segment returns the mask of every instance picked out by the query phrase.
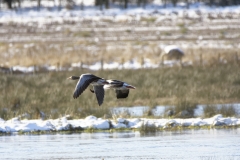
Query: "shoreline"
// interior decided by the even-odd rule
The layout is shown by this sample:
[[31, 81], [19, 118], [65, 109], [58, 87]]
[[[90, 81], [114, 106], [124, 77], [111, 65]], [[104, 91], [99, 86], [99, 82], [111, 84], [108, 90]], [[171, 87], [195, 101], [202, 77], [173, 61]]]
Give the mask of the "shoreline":
[[18, 134], [16, 135], [28, 134], [33, 135], [38, 134], [67, 133], [65, 134], [74, 133], [87, 133], [108, 132], [110, 133], [115, 132], [130, 131], [148, 132], [169, 131], [173, 131], [191, 129], [225, 129], [240, 128], [240, 119], [233, 117], [223, 117], [220, 113], [210, 118], [200, 119], [202, 118], [174, 119], [162, 119], [136, 118], [126, 119], [122, 118], [118, 118], [114, 120], [98, 118], [93, 116], [89, 116], [84, 119], [78, 119], [68, 120], [67, 118], [68, 116], [56, 119], [42, 120], [37, 119], [33, 120], [19, 120], [17, 117], [7, 121], [1, 120], [0, 123], [0, 135], [9, 135]]

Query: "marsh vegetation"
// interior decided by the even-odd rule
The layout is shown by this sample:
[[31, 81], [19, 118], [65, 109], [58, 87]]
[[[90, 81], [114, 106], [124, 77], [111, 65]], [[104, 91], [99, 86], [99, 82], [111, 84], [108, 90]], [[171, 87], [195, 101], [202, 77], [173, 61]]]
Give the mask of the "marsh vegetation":
[[[62, 115], [69, 114], [74, 118], [85, 117], [92, 114], [98, 117], [111, 117], [112, 113], [109, 108], [119, 106], [148, 106], [152, 108], [158, 105], [176, 105], [175, 115], [185, 109], [190, 114], [186, 117], [192, 117], [192, 111], [197, 104], [205, 104], [210, 106], [205, 111], [205, 116], [211, 116], [224, 110], [214, 110], [210, 105], [229, 103], [239, 103], [240, 91], [239, 56], [239, 12], [205, 12], [197, 10], [192, 14], [188, 12], [175, 11], [167, 12], [160, 10], [158, 12], [146, 13], [141, 15], [109, 16], [104, 15], [88, 17], [75, 15], [64, 17], [28, 17], [27, 22], [16, 17], [1, 22], [0, 35], [0, 64], [1, 70], [15, 66], [34, 66], [38, 69], [33, 74], [6, 74], [0, 73], [0, 117], [4, 119], [26, 114], [31, 118], [38, 118], [44, 114], [48, 118], [56, 118]], [[127, 99], [121, 100], [116, 99], [113, 91], [106, 91], [105, 99], [102, 107], [98, 107], [95, 96], [87, 89], [79, 99], [73, 100], [72, 95], [76, 82], [65, 80], [72, 75], [79, 75], [86, 72], [90, 72], [106, 79], [117, 79], [125, 81], [137, 87], [136, 91], [132, 91]], [[149, 68], [143, 66], [148, 63], [159, 65], [161, 61], [162, 47], [170, 44], [178, 45], [184, 50], [185, 54], [183, 58], [183, 68], [177, 67], [161, 67]], [[120, 70], [104, 70], [94, 71], [86, 69], [85, 65], [91, 65], [101, 61], [103, 65], [116, 62], [120, 63], [136, 61], [143, 67], [137, 70], [131, 70], [124, 68]], [[55, 66], [55, 70], [51, 72], [44, 66]], [[152, 113], [148, 110], [144, 116], [152, 117]], [[224, 115], [228, 116], [234, 113], [225, 111]], [[73, 63], [80, 64], [77, 68]], [[183, 117], [179, 113], [176, 117]]]
[[[27, 113], [32, 118], [39, 118], [40, 112], [44, 112], [47, 118], [56, 118], [62, 115], [69, 114], [75, 118], [85, 117], [91, 114], [97, 117], [102, 117], [107, 114], [111, 116], [110, 108], [117, 106], [145, 106], [154, 107], [158, 105], [172, 105], [177, 106], [178, 110], [189, 110], [190, 114], [196, 104], [209, 104], [209, 113], [205, 116], [210, 116], [220, 112], [210, 108], [210, 104], [238, 103], [240, 95], [240, 74], [238, 74], [239, 66], [234, 64], [224, 64], [205, 67], [201, 66], [188, 67], [178, 68], [180, 67], [149, 69], [129, 70], [108, 70], [98, 71], [80, 70], [44, 73], [25, 75], [18, 75], [2, 74], [0, 77], [0, 87], [1, 91], [0, 100], [0, 114], [1, 118], [8, 119], [14, 116]], [[117, 100], [113, 90], [106, 91], [105, 98], [103, 105], [99, 107], [96, 100], [95, 95], [90, 92], [89, 88], [77, 99], [72, 98], [73, 91], [77, 82], [67, 80], [66, 78], [72, 75], [79, 75], [87, 72], [92, 73], [108, 79], [112, 78], [127, 81], [138, 88], [132, 91], [127, 99]], [[231, 108], [227, 111], [222, 110], [227, 117], [233, 113], [230, 113]], [[151, 114], [146, 114], [146, 116], [151, 116]]]

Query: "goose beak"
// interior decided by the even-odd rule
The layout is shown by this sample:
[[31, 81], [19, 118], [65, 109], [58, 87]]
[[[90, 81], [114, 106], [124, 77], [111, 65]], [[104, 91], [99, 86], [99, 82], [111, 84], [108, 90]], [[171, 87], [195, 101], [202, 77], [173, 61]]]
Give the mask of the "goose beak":
[[68, 78], [66, 79], [75, 80], [79, 80], [81, 78], [78, 76], [71, 76]]

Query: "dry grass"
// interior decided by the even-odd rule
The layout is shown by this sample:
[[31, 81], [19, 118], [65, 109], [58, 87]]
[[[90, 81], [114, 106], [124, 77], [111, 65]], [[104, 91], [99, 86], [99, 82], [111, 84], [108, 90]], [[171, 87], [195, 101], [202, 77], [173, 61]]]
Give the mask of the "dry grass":
[[[63, 72], [55, 72], [30, 75], [0, 75], [0, 87], [1, 91], [0, 98], [0, 114], [2, 118], [9, 119], [15, 115], [20, 115], [27, 112], [32, 119], [36, 114], [36, 107], [45, 113], [47, 118], [56, 118], [62, 115], [69, 114], [73, 117], [77, 118], [92, 114], [102, 118], [106, 114], [111, 114], [109, 108], [117, 106], [132, 106], [141, 105], [153, 107], [156, 105], [176, 105], [185, 107], [190, 106], [195, 106], [191, 104], [208, 104], [231, 103], [235, 103], [239, 102], [240, 92], [240, 75], [236, 73], [240, 66], [228, 64], [226, 65], [220, 65], [209, 67], [204, 67], [198, 66], [194, 67], [180, 68], [144, 69], [140, 70], [111, 70], [92, 72], [92, 73], [107, 79], [116, 79], [123, 80], [137, 87], [137, 90], [131, 90], [128, 98], [123, 100], [116, 100], [114, 90], [106, 91], [105, 99], [103, 104], [100, 108], [97, 104], [95, 95], [91, 93], [88, 88], [77, 100], [72, 98], [73, 91], [77, 82], [65, 79], [71, 75], [79, 75], [90, 71], [87, 70]], [[15, 107], [17, 101], [19, 107], [15, 110], [11, 109]]]
[[[106, 21], [109, 28], [129, 27], [124, 31], [107, 31], [100, 30], [105, 27], [100, 24], [95, 25], [90, 21], [81, 21], [75, 23], [83, 26], [75, 31], [71, 30], [74, 25], [66, 25], [63, 31], [48, 30], [51, 28], [57, 28], [59, 24], [49, 24], [46, 29], [21, 25], [15, 28], [15, 25], [1, 26], [14, 31], [6, 35], [14, 39], [18, 38], [21, 40], [15, 42], [0, 42], [0, 66], [4, 66], [11, 67], [17, 65], [28, 66], [37, 65], [35, 66], [50, 65], [62, 67], [69, 67], [72, 63], [81, 62], [85, 64], [90, 64], [101, 61], [106, 62], [118, 62], [123, 63], [135, 59], [142, 64], [148, 59], [153, 63], [158, 64], [161, 62], [161, 50], [158, 44], [196, 44], [199, 36], [204, 37], [207, 43], [210, 38], [218, 36], [214, 41], [224, 45], [228, 44], [233, 46], [227, 49], [201, 47], [203, 48], [193, 48], [184, 49], [186, 54], [183, 59], [183, 63], [192, 62], [192, 66], [181, 68], [178, 67], [168, 68], [130, 70], [120, 70], [92, 71], [80, 69], [74, 71], [64, 72], [39, 73], [32, 75], [8, 75], [2, 74], [0, 77], [0, 117], [7, 119], [27, 112], [31, 118], [36, 118], [37, 107], [46, 114], [47, 118], [55, 118], [65, 114], [70, 114], [74, 117], [82, 117], [91, 114], [101, 117], [105, 114], [109, 114], [109, 108], [116, 106], [130, 106], [141, 105], [153, 107], [157, 105], [166, 105], [187, 106], [193, 106], [189, 104], [205, 104], [232, 103], [239, 102], [240, 92], [240, 76], [238, 73], [240, 62], [240, 52], [234, 48], [238, 45], [239, 33], [238, 29], [228, 29], [227, 31], [211, 30], [191, 30], [190, 27], [199, 26], [203, 24], [209, 26], [218, 24], [211, 21], [204, 23], [198, 20], [166, 19], [157, 23], [156, 17], [147, 17], [138, 22], [122, 23]], [[128, 98], [123, 100], [115, 100], [114, 91], [107, 91], [104, 103], [102, 107], [98, 107], [95, 96], [87, 90], [76, 101], [72, 97], [72, 93], [77, 82], [69, 81], [65, 79], [71, 75], [79, 75], [86, 72], [90, 72], [102, 77], [123, 80], [137, 87], [137, 89], [131, 92]], [[151, 29], [160, 26], [178, 26], [178, 30], [169, 31], [169, 30], [158, 31]], [[26, 29], [36, 30], [34, 33], [22, 33], [21, 29]], [[142, 29], [141, 28], [149, 27], [148, 31], [138, 31], [130, 28]], [[31, 41], [31, 37], [42, 39], [40, 40]], [[226, 38], [230, 35], [236, 35], [236, 38]], [[23, 42], [20, 37], [30, 38]], [[116, 38], [117, 40], [107, 40], [103, 38]], [[146, 112], [146, 116], [151, 116], [151, 112]], [[225, 23], [230, 25], [227, 20]]]
[[[162, 52], [157, 43], [153, 42], [135, 42], [107, 43], [91, 43], [79, 41], [80, 42], [69, 42], [65, 43], [61, 42], [51, 42], [51, 44], [46, 43], [42, 42], [24, 43], [13, 43], [15, 44], [2, 43], [0, 46], [0, 65], [9, 67], [17, 65], [26, 66], [40, 66], [48, 64], [49, 65], [64, 67], [71, 66], [72, 63], [82, 62], [84, 64], [92, 64], [96, 62], [103, 61], [104, 63], [117, 62], [123, 63], [131, 60], [136, 59], [140, 64], [144, 64], [148, 58], [153, 64], [160, 64], [161, 60], [161, 52]], [[193, 66], [200, 65], [204, 66], [211, 65], [209, 66], [220, 64], [233, 63], [240, 64], [240, 56], [237, 50], [233, 49], [202, 48], [190, 48], [185, 50], [185, 55], [183, 58], [183, 63], [192, 63]]]
[[225, 117], [229, 117], [236, 116], [237, 111], [236, 110], [233, 106], [226, 106], [222, 105], [224, 106], [219, 107], [215, 105], [209, 105], [205, 107], [204, 110], [204, 116], [207, 117], [211, 117], [217, 114], [221, 114]]
[[175, 116], [173, 117], [182, 118], [190, 118], [194, 117], [194, 110], [197, 108], [197, 104], [188, 100], [184, 99], [186, 100], [179, 99], [181, 100], [178, 100], [178, 101], [175, 106], [177, 106], [174, 109]]

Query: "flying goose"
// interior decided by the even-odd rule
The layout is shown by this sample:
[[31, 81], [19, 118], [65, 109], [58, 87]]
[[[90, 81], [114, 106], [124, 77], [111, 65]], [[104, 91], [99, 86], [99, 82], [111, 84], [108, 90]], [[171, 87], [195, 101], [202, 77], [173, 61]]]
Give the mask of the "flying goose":
[[[123, 98], [127, 98], [129, 93], [129, 89], [135, 89], [135, 87], [126, 83], [126, 82], [121, 81], [117, 80], [106, 80], [108, 83], [104, 85], [105, 86], [102, 88], [106, 89], [114, 89], [116, 94], [117, 99]], [[90, 89], [91, 92], [94, 93], [94, 90]]]
[[75, 99], [79, 97], [90, 84], [93, 86], [94, 91], [96, 95], [96, 96], [99, 106], [103, 103], [104, 97], [104, 91], [103, 86], [108, 83], [105, 79], [101, 78], [89, 73], [85, 73], [87, 74], [83, 74], [79, 77], [80, 76], [72, 76], [67, 79], [75, 80], [79, 80], [76, 86], [73, 94], [73, 98]]

